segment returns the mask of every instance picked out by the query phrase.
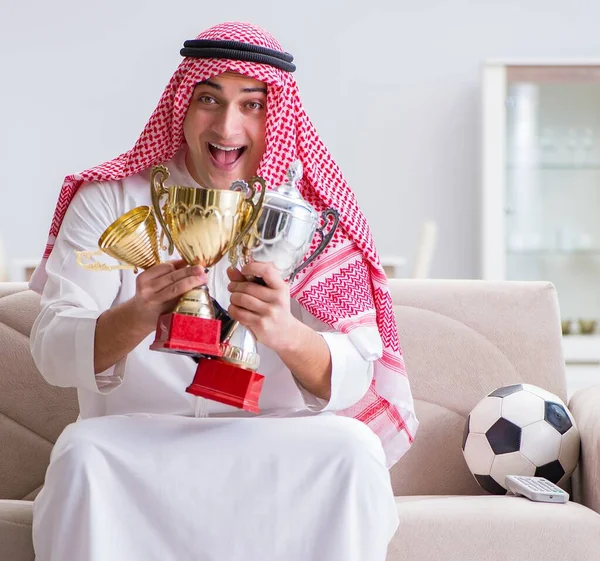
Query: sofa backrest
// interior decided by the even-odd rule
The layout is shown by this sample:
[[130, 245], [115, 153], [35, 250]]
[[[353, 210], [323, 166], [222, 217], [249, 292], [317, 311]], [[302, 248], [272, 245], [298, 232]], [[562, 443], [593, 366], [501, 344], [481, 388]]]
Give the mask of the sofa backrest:
[[[566, 388], [557, 297], [554, 288], [548, 283], [487, 282], [482, 281], [391, 280], [390, 284], [399, 332], [420, 425], [415, 442], [409, 451], [391, 470], [396, 495], [435, 494], [478, 494], [482, 492], [468, 470], [462, 456], [461, 445], [465, 420], [473, 406], [488, 393], [503, 385], [525, 382], [541, 386], [566, 400]], [[52, 445], [65, 426], [76, 419], [78, 412], [75, 390], [58, 388], [48, 385], [37, 371], [30, 354], [28, 337], [39, 308], [39, 297], [22, 283], [0, 283], [0, 498], [20, 499], [33, 497], [42, 484]]]
[[76, 390], [57, 388], [46, 383], [37, 370], [29, 351], [29, 336], [31, 328], [39, 310], [39, 296], [28, 289], [26, 283], [0, 283], [0, 499], [26, 499], [34, 497], [43, 482], [52, 446], [66, 425], [76, 419], [78, 412]]
[[407, 454], [390, 470], [396, 495], [449, 494], [483, 494], [470, 473], [463, 458], [461, 446], [466, 418], [479, 400], [498, 387], [518, 383], [531, 383], [554, 393], [566, 402], [566, 382], [557, 296], [553, 285], [543, 282], [503, 282], [452, 280], [390, 280], [401, 346], [403, 350], [420, 426], [413, 445]]

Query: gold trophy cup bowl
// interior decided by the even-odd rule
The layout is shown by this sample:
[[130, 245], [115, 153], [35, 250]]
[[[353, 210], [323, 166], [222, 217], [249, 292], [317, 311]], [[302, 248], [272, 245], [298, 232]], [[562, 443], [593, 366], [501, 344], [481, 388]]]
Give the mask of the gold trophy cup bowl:
[[107, 254], [120, 261], [144, 270], [160, 262], [156, 221], [152, 210], [148, 205], [135, 208], [118, 218], [112, 225], [108, 227], [99, 239], [99, 248]]
[[[257, 182], [262, 186], [259, 200], [254, 204], [255, 190], [242, 181], [234, 183], [231, 190], [210, 189], [184, 186], [164, 186], [169, 173], [165, 166], [155, 166], [151, 173], [151, 190], [154, 212], [161, 225], [163, 235], [167, 238], [169, 254], [176, 248], [181, 256], [190, 266], [199, 265], [206, 269], [212, 267], [244, 237], [257, 219], [266, 189], [262, 178], [253, 178], [251, 185]], [[192, 355], [221, 356], [220, 339], [220, 321], [215, 319], [215, 312], [207, 285], [201, 285], [184, 294], [178, 302], [173, 312], [159, 317], [156, 338], [150, 349]], [[162, 209], [160, 205], [162, 197], [167, 197]]]
[[[100, 236], [98, 244], [100, 251], [77, 251], [77, 262], [86, 269], [91, 270], [140, 269], [144, 270], [160, 262], [159, 247], [156, 221], [152, 209], [148, 206], [140, 206], [129, 211], [118, 218]], [[123, 264], [118, 266], [104, 264], [96, 261], [93, 257], [104, 253]]]

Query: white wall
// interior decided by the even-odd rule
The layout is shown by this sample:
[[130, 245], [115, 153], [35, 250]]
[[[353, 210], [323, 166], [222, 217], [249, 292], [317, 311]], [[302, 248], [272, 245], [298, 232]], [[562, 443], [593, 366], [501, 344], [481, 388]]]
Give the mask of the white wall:
[[111, 158], [128, 149], [137, 138], [178, 61], [181, 43], [213, 24], [228, 20], [252, 21], [269, 29], [297, 59], [297, 75], [306, 109], [352, 185], [371, 224], [381, 253], [412, 256], [421, 222], [431, 217], [439, 222], [439, 242], [431, 275], [438, 277], [478, 277], [479, 105], [480, 62], [486, 58], [598, 57], [600, 53], [600, 3], [589, 0], [419, 0], [369, 0], [275, 2], [266, 0], [215, 2], [196, 1], [120, 0], [87, 1], [79, 0], [0, 0], [0, 74], [2, 82], [0, 113], [0, 231], [9, 259], [37, 257], [42, 251], [62, 177]]

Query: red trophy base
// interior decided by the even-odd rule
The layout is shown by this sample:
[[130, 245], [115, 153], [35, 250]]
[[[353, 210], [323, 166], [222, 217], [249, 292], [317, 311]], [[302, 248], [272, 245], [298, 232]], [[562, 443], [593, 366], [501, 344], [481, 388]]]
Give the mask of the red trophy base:
[[176, 313], [168, 313], [160, 316], [157, 325], [155, 340], [149, 348], [153, 350], [193, 355], [204, 354], [212, 356], [223, 356], [220, 344], [221, 320], [207, 319]]
[[253, 371], [247, 370], [221, 360], [201, 359], [197, 368], [193, 382], [186, 390], [189, 393], [255, 413], [260, 413], [259, 398], [264, 380], [264, 376]]

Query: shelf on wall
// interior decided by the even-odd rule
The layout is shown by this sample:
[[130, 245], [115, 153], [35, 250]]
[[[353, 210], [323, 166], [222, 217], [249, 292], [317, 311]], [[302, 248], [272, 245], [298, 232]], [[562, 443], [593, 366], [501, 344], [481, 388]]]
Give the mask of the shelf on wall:
[[582, 335], [575, 334], [571, 335], [563, 335], [563, 350], [566, 363], [600, 363], [600, 334]]

